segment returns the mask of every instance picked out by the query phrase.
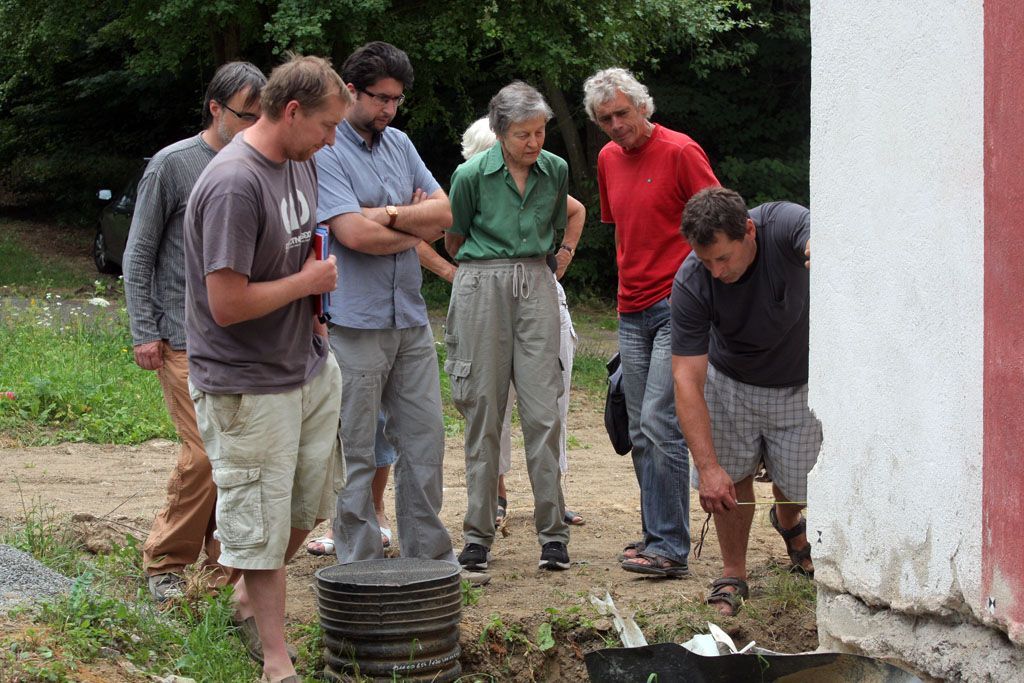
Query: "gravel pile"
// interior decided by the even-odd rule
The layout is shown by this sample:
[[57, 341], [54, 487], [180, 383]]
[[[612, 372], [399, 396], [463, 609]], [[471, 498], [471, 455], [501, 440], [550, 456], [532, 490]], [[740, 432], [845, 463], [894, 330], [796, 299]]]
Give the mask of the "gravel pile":
[[73, 582], [70, 579], [44, 566], [30, 555], [10, 546], [0, 544], [0, 614], [15, 606], [29, 606], [37, 604], [41, 600], [59, 594], [69, 592]]

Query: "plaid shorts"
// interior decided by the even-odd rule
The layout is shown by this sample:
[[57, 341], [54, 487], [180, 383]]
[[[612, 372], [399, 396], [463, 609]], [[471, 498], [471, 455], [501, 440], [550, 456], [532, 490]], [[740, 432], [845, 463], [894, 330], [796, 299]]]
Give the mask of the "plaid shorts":
[[[713, 440], [719, 465], [737, 482], [754, 475], [762, 458], [768, 473], [787, 499], [793, 501], [806, 501], [807, 475], [816, 462], [822, 441], [822, 430], [820, 422], [808, 407], [808, 385], [776, 388], [755, 386], [737, 381], [718, 371], [709, 362], [704, 394], [711, 420]], [[695, 488], [699, 486], [697, 468], [691, 468], [691, 482]]]

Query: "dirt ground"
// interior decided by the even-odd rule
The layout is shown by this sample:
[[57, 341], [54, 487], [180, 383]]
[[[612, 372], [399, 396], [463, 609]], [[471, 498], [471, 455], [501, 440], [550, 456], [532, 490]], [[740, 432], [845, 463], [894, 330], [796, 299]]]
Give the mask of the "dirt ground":
[[[578, 447], [570, 449], [566, 491], [567, 503], [585, 518], [584, 526], [573, 527], [569, 549], [573, 564], [568, 572], [542, 572], [537, 569], [539, 551], [532, 525], [532, 501], [520, 443], [507, 481], [510, 507], [509, 534], [493, 546], [492, 582], [484, 589], [477, 604], [463, 609], [464, 671], [486, 671], [502, 680], [586, 680], [582, 653], [604, 646], [601, 636], [609, 624], [597, 618], [596, 629], [577, 629], [556, 636], [556, 647], [544, 654], [493, 639], [482, 645], [478, 636], [497, 614], [505, 627], [519, 626], [531, 640], [550, 607], [563, 611], [579, 605], [582, 613], [596, 619], [585, 596], [610, 592], [621, 612], [636, 613], [648, 640], [686, 640], [693, 628], [704, 630], [703, 621], [711, 614], [697, 607], [721, 564], [713, 528], [700, 559], [690, 558], [691, 577], [679, 580], [648, 579], [621, 570], [615, 558], [625, 543], [639, 535], [639, 494], [629, 458], [614, 454], [603, 430], [601, 406], [597, 401], [575, 400], [570, 412], [570, 432]], [[167, 479], [178, 449], [174, 442], [158, 440], [133, 447], [75, 444], [44, 447], [0, 449], [0, 527], [16, 523], [25, 505], [41, 502], [62, 516], [89, 515], [113, 521], [108, 525], [83, 525], [84, 539], [101, 548], [105, 527], [143, 538], [162, 501]], [[759, 590], [786, 560], [782, 541], [768, 524], [766, 508], [759, 508], [750, 542], [751, 604], [735, 618], [716, 620], [742, 644], [752, 639], [762, 646], [786, 652], [807, 651], [817, 646], [814, 613], [805, 607], [785, 611], [771, 610], [767, 596], [759, 609]], [[467, 505], [461, 437], [449, 437], [446, 445], [444, 518], [457, 548], [461, 548], [461, 519]], [[311, 586], [314, 571], [333, 561], [300, 553], [289, 566], [287, 614], [292, 623], [313, 621], [316, 609]], [[705, 517], [695, 503], [691, 523], [695, 542]], [[759, 484], [758, 498], [769, 498], [769, 485]], [[386, 500], [393, 511], [393, 486], [389, 485]]]
[[[539, 550], [532, 524], [532, 498], [523, 458], [521, 437], [514, 429], [513, 471], [507, 476], [510, 510], [508, 536], [497, 540], [492, 549], [491, 583], [483, 589], [476, 604], [464, 608], [461, 626], [463, 672], [489, 674], [480, 680], [521, 681], [586, 681], [583, 653], [606, 646], [605, 637], [613, 635], [610, 622], [595, 615], [587, 596], [610, 593], [622, 614], [634, 614], [649, 642], [686, 641], [695, 631], [706, 632], [706, 620], [713, 619], [742, 645], [753, 639], [761, 646], [783, 652], [812, 651], [817, 645], [814, 609], [805, 602], [787, 608], [779, 598], [780, 568], [786, 561], [783, 542], [768, 523], [766, 506], [757, 508], [748, 554], [751, 600], [736, 618], [718, 618], [701, 603], [710, 581], [719, 575], [720, 557], [713, 527], [700, 558], [690, 557], [691, 576], [678, 580], [649, 579], [620, 570], [616, 557], [625, 543], [640, 536], [639, 493], [630, 459], [615, 454], [603, 429], [603, 403], [580, 392], [572, 395], [569, 419], [570, 449], [565, 491], [567, 504], [585, 518], [584, 526], [573, 527], [569, 550], [573, 564], [566, 572], [538, 571]], [[59, 517], [69, 519], [85, 544], [99, 551], [125, 532], [144, 539], [153, 517], [163, 503], [166, 483], [177, 456], [177, 444], [159, 439], [134, 447], [68, 443], [47, 447], [16, 448], [0, 433], [0, 531], [19, 522], [26, 506], [47, 506]], [[461, 519], [467, 506], [462, 445], [460, 436], [447, 438], [444, 472], [445, 500], [442, 514], [457, 550], [462, 548]], [[287, 617], [293, 625], [316, 620], [312, 573], [333, 561], [300, 552], [288, 567]], [[96, 277], [88, 252], [90, 233], [82, 231], [56, 259], [91, 278]], [[565, 615], [569, 624], [555, 627], [555, 646], [545, 652], [500, 634], [520, 632], [535, 645], [538, 625]], [[580, 349], [604, 357], [614, 345], [614, 331], [580, 330]], [[126, 669], [100, 662], [83, 680], [124, 682], [142, 680]], [[53, 242], [37, 224], [18, 223], [12, 228], [35, 251]], [[693, 496], [691, 529], [695, 545], [705, 518]], [[758, 499], [770, 498], [770, 485], [758, 484]], [[386, 493], [389, 509], [393, 511], [393, 481]], [[0, 286], [0, 296], [17, 293]], [[489, 625], [491, 636], [480, 638]]]

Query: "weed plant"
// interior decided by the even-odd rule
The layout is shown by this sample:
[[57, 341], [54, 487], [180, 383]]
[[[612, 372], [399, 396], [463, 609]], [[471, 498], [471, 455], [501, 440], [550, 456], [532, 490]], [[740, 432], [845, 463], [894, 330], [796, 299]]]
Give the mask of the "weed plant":
[[85, 679], [81, 672], [96, 660], [120, 659], [123, 667], [159, 677], [169, 673], [199, 681], [231, 683], [254, 679], [258, 672], [233, 634], [230, 589], [213, 596], [208, 594], [159, 606], [152, 602], [141, 585], [142, 567], [138, 542], [129, 536], [109, 554], [94, 557], [84, 553], [48, 512], [36, 505], [27, 512], [24, 523], [6, 535], [2, 541], [34, 554], [44, 564], [76, 579], [69, 594], [41, 603], [31, 615], [34, 624], [20, 631], [9, 631], [0, 641], [0, 680], [65, 682]]
[[0, 310], [0, 431], [31, 445], [70, 441], [131, 444], [158, 437], [174, 438], [174, 430], [166, 411], [156, 373], [141, 370], [135, 364], [124, 309], [112, 310], [89, 304], [57, 306], [59, 297], [47, 295], [23, 308], [7, 303]]
[[479, 601], [483, 593], [482, 588], [473, 586], [469, 580], [464, 579], [460, 581], [461, 603], [463, 607], [468, 606], [475, 606]]

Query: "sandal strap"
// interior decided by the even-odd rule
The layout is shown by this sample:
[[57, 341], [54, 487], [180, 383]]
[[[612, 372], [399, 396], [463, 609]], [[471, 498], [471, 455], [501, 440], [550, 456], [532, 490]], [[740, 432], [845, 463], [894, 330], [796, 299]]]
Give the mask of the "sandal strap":
[[[711, 582], [711, 587], [713, 591], [710, 597], [720, 593], [729, 595], [738, 596], [745, 598], [749, 597], [749, 587], [746, 581], [737, 577], [721, 577]], [[736, 592], [721, 590], [729, 586], [737, 588]]]
[[811, 546], [809, 543], [802, 548], [794, 550], [789, 550], [788, 554], [791, 561], [794, 565], [802, 565], [803, 562], [810, 559], [812, 553]]
[[784, 540], [788, 541], [806, 532], [806, 519], [801, 515], [800, 520], [797, 524], [789, 529], [784, 529], [779, 522], [776, 513], [776, 508], [774, 505], [770, 508], [769, 515], [770, 521], [774, 529], [782, 536]]
[[[724, 602], [731, 608], [733, 617], [738, 612], [743, 603], [749, 596], [749, 589], [747, 583], [743, 580], [736, 577], [722, 577], [712, 582], [712, 590], [705, 599], [705, 604], [711, 604], [717, 602]], [[730, 591], [726, 590], [726, 586], [732, 586], [736, 588], [736, 591]]]
[[740, 593], [723, 590], [722, 589], [709, 593], [705, 599], [705, 603], [710, 604], [714, 602], [726, 602], [735, 612], [745, 598]]
[[642, 551], [637, 553], [637, 557], [645, 559], [650, 562], [651, 567], [659, 569], [673, 569], [687, 566], [683, 563], [674, 561], [669, 558], [647, 551]]

